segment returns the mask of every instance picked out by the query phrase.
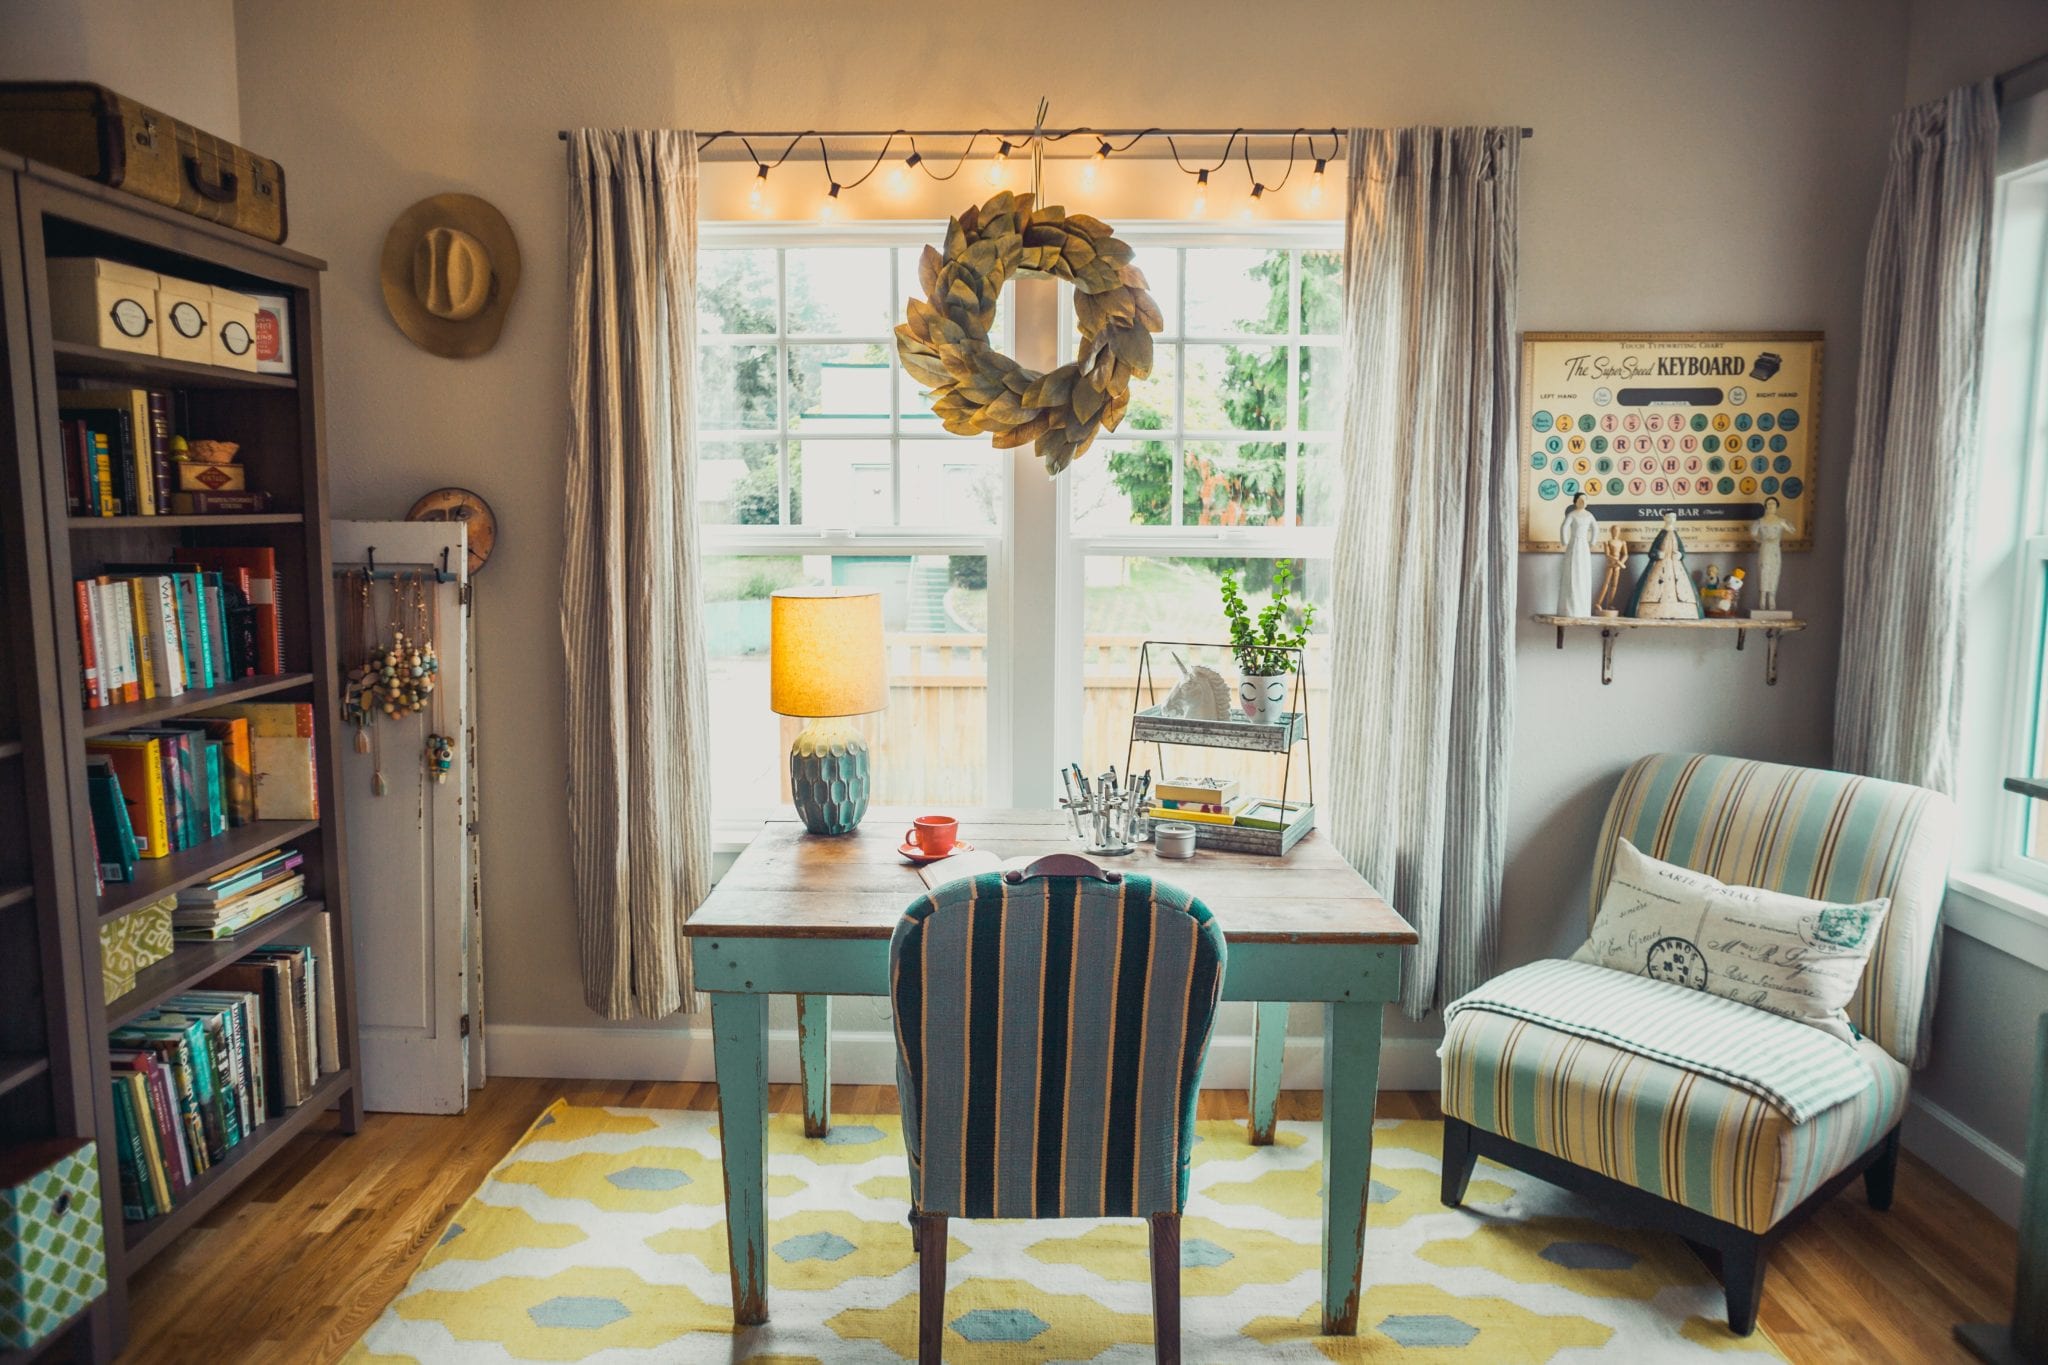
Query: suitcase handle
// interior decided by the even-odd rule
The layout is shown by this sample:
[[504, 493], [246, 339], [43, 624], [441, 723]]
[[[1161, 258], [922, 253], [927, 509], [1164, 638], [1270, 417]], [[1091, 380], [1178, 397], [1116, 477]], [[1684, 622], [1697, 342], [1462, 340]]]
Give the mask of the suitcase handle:
[[234, 203], [238, 196], [238, 176], [231, 170], [223, 170], [217, 182], [206, 180], [197, 156], [188, 154], [183, 158], [186, 175], [193, 188], [204, 198], [215, 203]]

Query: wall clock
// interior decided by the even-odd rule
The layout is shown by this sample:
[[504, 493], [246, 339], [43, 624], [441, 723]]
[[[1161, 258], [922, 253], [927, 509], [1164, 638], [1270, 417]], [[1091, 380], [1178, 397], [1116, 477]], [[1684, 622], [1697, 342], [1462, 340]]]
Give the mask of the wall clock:
[[405, 516], [409, 522], [458, 521], [466, 524], [469, 574], [474, 576], [489, 559], [495, 544], [496, 518], [488, 503], [473, 491], [457, 487], [445, 487], [432, 491], [418, 499]]

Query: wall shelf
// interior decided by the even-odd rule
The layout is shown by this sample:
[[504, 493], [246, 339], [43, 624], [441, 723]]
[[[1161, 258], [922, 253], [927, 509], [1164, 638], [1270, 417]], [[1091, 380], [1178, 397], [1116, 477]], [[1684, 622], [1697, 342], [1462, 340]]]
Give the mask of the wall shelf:
[[1601, 638], [1601, 682], [1611, 686], [1613, 645], [1623, 632], [1639, 630], [1734, 632], [1737, 651], [1743, 649], [1749, 631], [1761, 631], [1765, 637], [1766, 679], [1768, 686], [1777, 684], [1778, 642], [1781, 636], [1806, 630], [1809, 623], [1800, 618], [1762, 619], [1747, 617], [1705, 618], [1694, 620], [1642, 619], [1627, 617], [1580, 617], [1538, 612], [1532, 620], [1556, 628], [1557, 649], [1564, 649], [1567, 630], [1599, 630]]

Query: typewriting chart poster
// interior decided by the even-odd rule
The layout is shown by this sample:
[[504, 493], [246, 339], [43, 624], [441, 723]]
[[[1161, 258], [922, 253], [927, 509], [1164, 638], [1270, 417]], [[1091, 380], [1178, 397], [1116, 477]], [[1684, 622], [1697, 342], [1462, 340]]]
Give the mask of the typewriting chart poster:
[[1636, 551], [1645, 550], [1668, 512], [1676, 516], [1687, 550], [1755, 549], [1750, 524], [1764, 515], [1769, 497], [1792, 528], [1781, 542], [1785, 550], [1811, 549], [1816, 501], [1823, 338], [1819, 332], [1711, 333], [1523, 333], [1518, 454], [1521, 466], [1521, 549], [1559, 552], [1561, 523], [1574, 495], [1582, 492], [1605, 537], [1608, 523], [1619, 523]]

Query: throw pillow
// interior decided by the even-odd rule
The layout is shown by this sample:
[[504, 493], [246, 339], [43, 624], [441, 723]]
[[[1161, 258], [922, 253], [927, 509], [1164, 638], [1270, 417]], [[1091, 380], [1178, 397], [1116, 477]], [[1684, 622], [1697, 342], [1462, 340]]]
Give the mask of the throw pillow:
[[1716, 994], [1805, 1023], [1852, 1043], [1855, 1036], [1844, 1009], [1855, 993], [1889, 907], [1887, 898], [1844, 906], [1757, 888], [1727, 885], [1701, 872], [1655, 859], [1620, 839], [1610, 882], [1590, 937], [1574, 959]]

